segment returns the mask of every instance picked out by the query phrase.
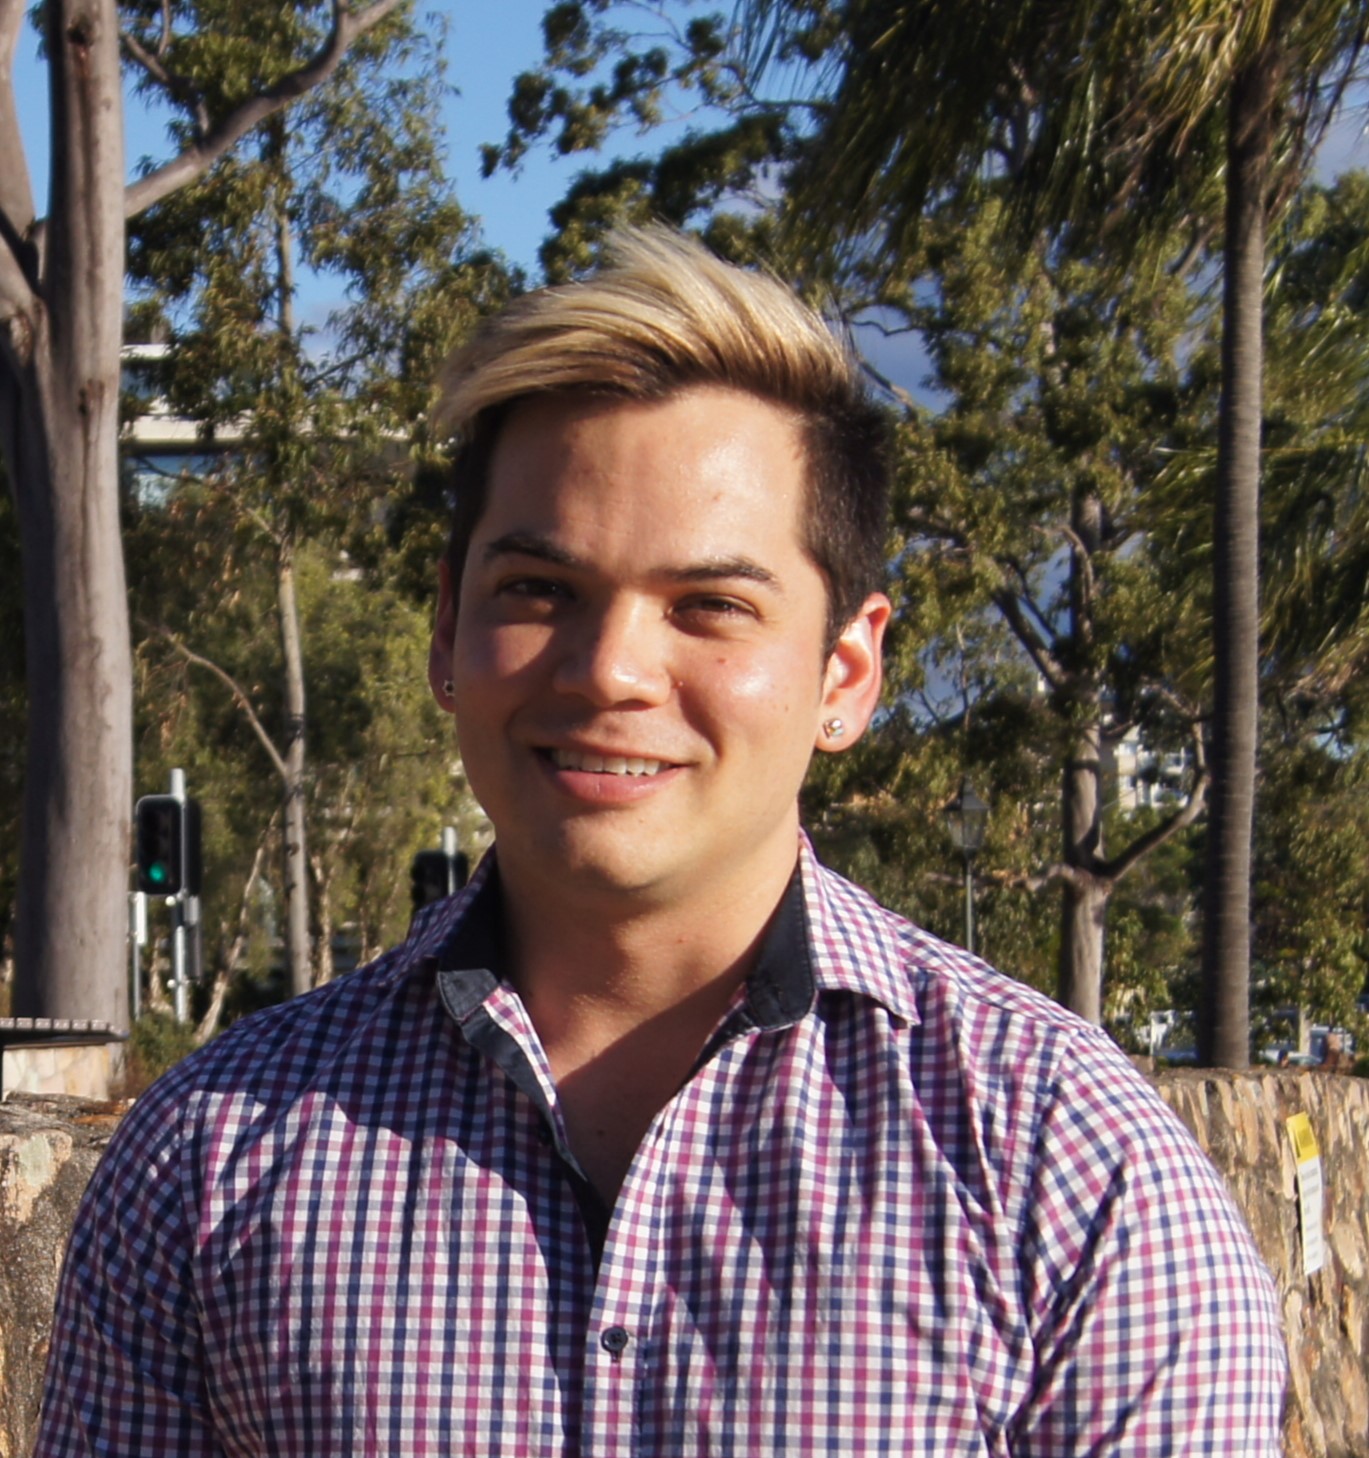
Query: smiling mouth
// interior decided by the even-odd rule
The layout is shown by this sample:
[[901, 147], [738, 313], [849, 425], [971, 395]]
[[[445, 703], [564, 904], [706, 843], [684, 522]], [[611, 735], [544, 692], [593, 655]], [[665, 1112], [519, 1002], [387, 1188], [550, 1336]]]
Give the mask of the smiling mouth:
[[552, 749], [546, 752], [557, 769], [622, 776], [652, 776], [658, 774], [662, 769], [671, 767], [668, 763], [657, 759], [627, 756], [609, 756], [559, 749]]

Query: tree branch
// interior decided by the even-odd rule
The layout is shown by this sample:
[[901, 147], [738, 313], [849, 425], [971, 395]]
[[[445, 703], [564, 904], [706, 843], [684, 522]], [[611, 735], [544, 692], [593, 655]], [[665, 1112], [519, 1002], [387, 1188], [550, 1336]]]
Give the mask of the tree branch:
[[[1062, 523], [1056, 529], [1065, 539], [1070, 549], [1072, 557], [1081, 574], [1081, 593], [1085, 607], [1090, 609], [1095, 598], [1096, 583], [1091, 552], [1081, 536], [1067, 523]], [[1045, 528], [1036, 528], [1044, 535], [1049, 536], [1052, 530]]]
[[915, 415], [919, 414], [919, 406], [912, 394], [895, 383], [866, 359], [862, 356], [861, 361], [862, 369], [871, 379], [910, 414]]
[[354, 41], [396, 9], [402, 0], [379, 0], [357, 13], [334, 0], [332, 30], [313, 58], [258, 95], [245, 101], [196, 143], [163, 166], [126, 188], [124, 216], [132, 218], [205, 172], [252, 128], [328, 79]]
[[1068, 672], [1047, 647], [1028, 620], [1017, 595], [1005, 588], [992, 593], [992, 600], [1032, 661], [1050, 685], [1057, 690], [1066, 687], [1069, 677]]
[[1089, 873], [1062, 862], [1054, 862], [1037, 871], [1020, 872], [998, 871], [977, 873], [977, 878], [981, 883], [1005, 889], [1024, 889], [1034, 893], [1057, 881], [1064, 881], [1079, 886], [1089, 878]]
[[1194, 778], [1185, 802], [1175, 813], [1140, 836], [1127, 848], [1097, 869], [1099, 877], [1111, 883], [1119, 881], [1148, 853], [1193, 823], [1205, 808], [1207, 790], [1210, 782], [1200, 724], [1193, 724], [1192, 729], [1195, 761]]
[[[0, 0], [0, 244], [0, 302], [28, 315], [33, 303], [38, 259], [30, 238], [35, 216], [32, 191], [14, 97], [13, 68], [19, 34], [26, 14], [25, 0]], [[14, 316], [7, 308], [7, 325]]]
[[268, 755], [276, 772], [287, 785], [289, 780], [288, 767], [265, 729], [248, 696], [238, 683], [220, 666], [189, 649], [175, 634], [165, 627], [159, 627], [155, 631], [182, 657], [190, 664], [204, 668], [226, 686]]
[[187, 80], [167, 70], [161, 59], [167, 44], [166, 17], [164, 13], [163, 35], [156, 54], [148, 52], [131, 32], [120, 31], [120, 40], [125, 52], [175, 100], [193, 112], [198, 136], [203, 139], [210, 130], [209, 115], [202, 99]]
[[214, 982], [209, 1004], [194, 1033], [195, 1046], [201, 1046], [211, 1038], [216, 1031], [229, 985], [247, 944], [252, 894], [260, 878], [268, 844], [278, 825], [280, 812], [278, 806], [258, 842], [252, 865], [241, 895], [236, 933]]

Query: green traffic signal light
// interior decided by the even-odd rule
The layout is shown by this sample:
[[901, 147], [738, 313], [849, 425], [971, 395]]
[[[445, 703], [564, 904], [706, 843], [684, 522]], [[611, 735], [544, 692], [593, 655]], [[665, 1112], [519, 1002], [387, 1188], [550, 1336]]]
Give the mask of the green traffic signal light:
[[169, 794], [141, 797], [135, 808], [135, 841], [138, 889], [146, 893], [175, 894], [182, 890], [184, 875], [183, 832], [184, 824], [184, 807], [181, 801]]
[[201, 818], [199, 802], [193, 799], [180, 799], [171, 795], [153, 795], [140, 798], [135, 806], [135, 854], [138, 890], [143, 893], [173, 896], [200, 893], [202, 876], [201, 851]]

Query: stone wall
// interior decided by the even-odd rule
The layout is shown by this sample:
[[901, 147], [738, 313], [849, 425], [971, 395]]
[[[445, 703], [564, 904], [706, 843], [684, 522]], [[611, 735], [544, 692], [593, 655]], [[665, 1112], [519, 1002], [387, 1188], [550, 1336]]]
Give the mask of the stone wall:
[[[1369, 1148], [1369, 1082], [1338, 1075], [1272, 1071], [1240, 1075], [1201, 1071], [1169, 1072], [1154, 1079], [1162, 1095], [1191, 1129], [1226, 1178], [1278, 1283], [1293, 1366], [1284, 1440], [1287, 1458], [1369, 1458]], [[30, 1449], [61, 1254], [77, 1203], [121, 1110], [114, 1106], [15, 1095], [0, 1106], [0, 1458], [25, 1458]], [[1299, 1111], [1309, 1115], [1321, 1150], [1326, 1190], [1326, 1266], [1313, 1277], [1303, 1277], [1293, 1152], [1284, 1121]]]
[[[1227, 1181], [1278, 1284], [1291, 1360], [1291, 1379], [1284, 1434], [1286, 1458], [1369, 1458], [1369, 1377], [1365, 1356], [1369, 1343], [1369, 1081], [1342, 1075], [1272, 1071], [1238, 1076], [1208, 1071], [1167, 1072], [1154, 1080], [1163, 1097], [1188, 1125]], [[1284, 1120], [1299, 1112], [1308, 1114], [1321, 1152], [1325, 1192], [1326, 1259], [1322, 1271], [1304, 1278], [1293, 1149]]]
[[32, 1446], [52, 1313], [63, 1252], [79, 1200], [119, 1115], [119, 1107], [66, 1098], [12, 1094], [0, 1108], [0, 1458], [27, 1458]]
[[122, 1051], [120, 1045], [104, 1041], [88, 1043], [58, 1043], [6, 1046], [0, 1054], [0, 1088], [6, 1093], [68, 1096], [90, 1100], [105, 1100], [115, 1083], [117, 1064]]

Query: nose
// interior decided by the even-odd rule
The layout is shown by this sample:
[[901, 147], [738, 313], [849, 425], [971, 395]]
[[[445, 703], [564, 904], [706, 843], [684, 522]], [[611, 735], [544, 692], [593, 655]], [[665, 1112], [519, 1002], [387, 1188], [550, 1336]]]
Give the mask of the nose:
[[617, 601], [581, 611], [565, 636], [553, 680], [558, 691], [578, 696], [601, 708], [662, 703], [670, 697], [672, 679], [666, 660], [666, 629], [657, 607], [644, 600]]

